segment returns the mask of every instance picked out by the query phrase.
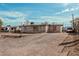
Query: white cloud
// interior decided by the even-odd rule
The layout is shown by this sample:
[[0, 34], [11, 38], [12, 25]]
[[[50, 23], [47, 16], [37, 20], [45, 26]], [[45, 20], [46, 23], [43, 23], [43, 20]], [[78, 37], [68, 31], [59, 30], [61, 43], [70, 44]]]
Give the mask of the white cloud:
[[66, 17], [62, 16], [64, 17], [60, 16], [41, 16], [41, 19], [44, 21], [51, 23], [63, 24], [64, 26], [68, 25], [66, 26], [71, 26], [70, 20], [71, 22], [71, 17]]
[[[23, 24], [26, 20], [25, 18], [18, 18], [14, 20], [6, 18], [2, 18], [3, 24], [3, 26], [7, 26], [7, 25], [16, 26]], [[6, 24], [6, 25], [5, 25], [5, 24]]]
[[79, 7], [75, 7], [77, 8], [68, 8], [59, 12], [55, 13], [57, 14], [61, 14], [69, 12], [71, 12], [75, 11], [79, 9]]
[[[0, 20], [1, 18], [5, 25], [7, 22], [7, 26], [9, 24], [10, 26], [12, 22], [12, 26], [13, 24], [16, 25], [15, 23], [19, 24], [23, 23], [26, 19], [27, 15], [23, 13], [15, 11], [0, 11]], [[10, 17], [15, 18], [13, 19], [9, 18]], [[7, 17], [8, 17], [8, 18], [7, 18]]]
[[12, 11], [0, 11], [0, 16], [4, 16], [15, 17], [25, 17], [26, 15], [20, 12]]
[[[26, 16], [28, 16], [20, 12], [16, 12], [16, 11], [0, 11], [0, 17], [1, 17], [1, 20], [3, 18], [4, 21], [7, 19], [7, 21], [14, 21], [15, 20], [15, 21], [18, 20], [18, 21], [21, 21], [21, 20], [25, 19]], [[14, 20], [10, 19], [9, 17], [13, 17], [13, 18], [16, 18]], [[5, 17], [5, 18], [4, 18]], [[7, 17], [8, 17], [8, 18]]]
[[71, 17], [66, 17], [62, 16], [64, 17], [60, 16], [42, 16], [39, 18], [43, 21], [52, 22], [61, 22], [59, 23], [63, 22], [61, 23], [65, 22], [69, 22], [71, 19]]
[[61, 14], [67, 12], [69, 12], [69, 9], [65, 9], [65, 10], [55, 13], [57, 14]]

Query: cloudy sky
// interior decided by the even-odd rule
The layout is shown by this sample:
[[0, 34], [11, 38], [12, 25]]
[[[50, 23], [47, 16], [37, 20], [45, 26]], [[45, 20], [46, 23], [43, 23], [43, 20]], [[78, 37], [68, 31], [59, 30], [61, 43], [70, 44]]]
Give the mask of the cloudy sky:
[[27, 20], [39, 23], [40, 22], [45, 22], [46, 21], [50, 23], [55, 22], [63, 24], [66, 26], [70, 26], [70, 22], [72, 19], [71, 14], [73, 13], [75, 17], [79, 17], [79, 4], [75, 3], [77, 4], [74, 3], [74, 4], [69, 3], [71, 4], [67, 3], [48, 3], [50, 4], [46, 3], [41, 3], [43, 4], [39, 3], [34, 4], [36, 3], [8, 3], [4, 4], [6, 3], [1, 3], [0, 6], [0, 17], [3, 21], [4, 22], [4, 26], [7, 25], [13, 25], [11, 26], [19, 25], [26, 21]]

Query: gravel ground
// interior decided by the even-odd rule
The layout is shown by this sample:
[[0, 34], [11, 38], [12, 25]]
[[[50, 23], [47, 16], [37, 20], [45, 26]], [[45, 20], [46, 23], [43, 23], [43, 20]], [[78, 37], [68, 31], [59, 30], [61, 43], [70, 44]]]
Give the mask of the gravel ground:
[[[3, 56], [54, 56], [67, 55], [67, 53], [63, 53], [61, 52], [64, 47], [65, 46], [59, 46], [59, 44], [65, 40], [68, 34], [66, 33], [42, 33], [38, 34], [40, 33], [36, 34], [21, 34], [7, 33], [1, 33], [0, 36], [1, 38], [0, 39], [0, 55]], [[2, 37], [1, 36], [2, 35], [15, 35], [16, 36], [21, 35], [24, 36], [19, 38], [11, 37], [4, 37], [6, 38]]]

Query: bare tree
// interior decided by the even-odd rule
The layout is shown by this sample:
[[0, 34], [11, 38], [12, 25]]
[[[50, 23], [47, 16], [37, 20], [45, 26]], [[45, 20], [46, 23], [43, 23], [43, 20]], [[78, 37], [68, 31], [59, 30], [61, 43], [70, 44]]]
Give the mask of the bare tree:
[[4, 25], [3, 24], [2, 20], [0, 18], [0, 26]]
[[0, 21], [0, 31], [1, 33], [1, 28], [3, 24], [3, 22], [1, 18]]
[[[78, 17], [74, 19], [74, 22], [73, 20], [71, 21], [76, 32], [79, 32], [79, 17]], [[73, 25], [73, 23], [74, 23], [74, 24]]]

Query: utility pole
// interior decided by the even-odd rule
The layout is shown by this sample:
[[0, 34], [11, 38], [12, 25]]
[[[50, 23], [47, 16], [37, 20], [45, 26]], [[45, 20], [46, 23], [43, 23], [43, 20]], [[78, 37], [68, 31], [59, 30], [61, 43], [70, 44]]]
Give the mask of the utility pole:
[[72, 16], [73, 28], [74, 30], [74, 14], [72, 14]]

